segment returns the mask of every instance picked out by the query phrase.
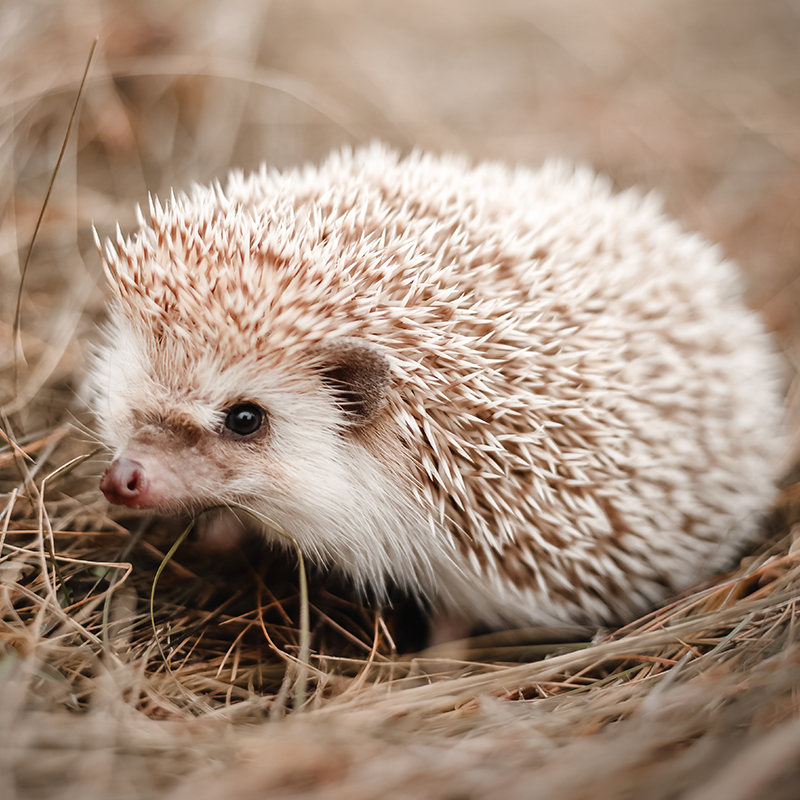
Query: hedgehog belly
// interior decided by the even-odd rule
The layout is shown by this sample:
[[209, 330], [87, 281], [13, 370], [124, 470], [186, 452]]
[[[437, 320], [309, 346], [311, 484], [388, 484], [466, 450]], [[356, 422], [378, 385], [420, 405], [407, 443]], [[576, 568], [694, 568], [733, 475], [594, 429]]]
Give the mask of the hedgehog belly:
[[537, 171], [417, 154], [404, 159], [378, 146], [334, 155], [316, 169], [232, 175], [226, 187], [201, 187], [158, 204], [131, 237], [106, 246], [103, 258], [113, 294], [105, 340], [95, 356], [89, 387], [100, 430], [115, 456], [100, 485], [110, 502], [163, 511], [224, 505], [247, 507], [263, 520], [265, 537], [274, 527], [290, 533], [310, 557], [342, 569], [358, 586], [379, 596], [389, 581], [427, 599], [435, 610], [486, 625], [621, 622], [730, 562], [756, 529], [774, 491], [774, 475], [782, 454], [780, 366], [763, 326], [741, 299], [737, 270], [712, 247], [665, 218], [654, 199], [631, 192], [616, 194], [594, 174], [553, 163]]

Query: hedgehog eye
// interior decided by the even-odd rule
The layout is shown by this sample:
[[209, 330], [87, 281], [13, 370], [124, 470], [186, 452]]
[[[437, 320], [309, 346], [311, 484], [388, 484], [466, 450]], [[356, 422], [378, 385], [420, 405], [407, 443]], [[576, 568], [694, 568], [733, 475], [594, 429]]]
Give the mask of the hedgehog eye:
[[227, 412], [224, 425], [226, 429], [240, 436], [249, 436], [260, 430], [264, 416], [264, 411], [254, 404], [250, 403], [241, 403], [231, 407]]

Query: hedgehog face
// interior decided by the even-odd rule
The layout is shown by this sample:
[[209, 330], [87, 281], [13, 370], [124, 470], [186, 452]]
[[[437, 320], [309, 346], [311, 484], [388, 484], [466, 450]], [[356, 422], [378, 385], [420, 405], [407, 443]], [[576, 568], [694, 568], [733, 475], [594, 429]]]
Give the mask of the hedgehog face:
[[134, 508], [162, 511], [197, 510], [220, 505], [242, 505], [254, 509], [293, 535], [307, 528], [312, 549], [325, 550], [318, 531], [325, 528], [339, 529], [343, 521], [330, 519], [332, 514], [348, 518], [366, 492], [363, 482], [381, 483], [380, 465], [370, 454], [370, 430], [381, 427], [382, 412], [390, 383], [388, 358], [376, 347], [357, 339], [337, 337], [311, 348], [302, 363], [294, 363], [292, 370], [268, 365], [265, 357], [226, 363], [214, 347], [191, 364], [181, 363], [180, 377], [170, 370], [169, 346], [162, 343], [161, 358], [138, 361], [125, 351], [132, 344], [135, 352], [143, 352], [134, 330], [116, 320], [107, 345], [96, 357], [94, 375], [95, 404], [105, 439], [115, 447], [115, 457], [102, 478], [101, 489], [110, 502]]

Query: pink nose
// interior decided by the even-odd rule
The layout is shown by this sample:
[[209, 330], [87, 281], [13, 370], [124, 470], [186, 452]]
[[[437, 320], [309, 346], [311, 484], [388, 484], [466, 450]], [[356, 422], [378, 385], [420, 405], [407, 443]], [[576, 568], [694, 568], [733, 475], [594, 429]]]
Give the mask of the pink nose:
[[100, 488], [104, 495], [113, 504], [122, 505], [132, 508], [139, 508], [146, 504], [147, 480], [143, 465], [133, 459], [119, 458], [114, 461], [106, 470], [100, 482]]

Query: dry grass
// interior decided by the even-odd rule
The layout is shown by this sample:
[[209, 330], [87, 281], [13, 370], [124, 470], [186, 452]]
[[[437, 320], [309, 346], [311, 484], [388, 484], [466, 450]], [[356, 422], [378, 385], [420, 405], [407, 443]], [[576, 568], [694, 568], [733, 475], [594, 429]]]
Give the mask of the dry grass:
[[[220, 559], [187, 542], [163, 570], [155, 590], [153, 633], [148, 602], [156, 570], [184, 523], [123, 516], [109, 509], [95, 487], [103, 462], [78, 398], [82, 359], [102, 315], [103, 293], [90, 223], [104, 236], [132, 224], [135, 202], [265, 160], [280, 166], [322, 156], [333, 145], [372, 139], [535, 163], [552, 153], [590, 161], [623, 185], [661, 187], [671, 212], [723, 244], [744, 265], [752, 304], [762, 308], [792, 366], [800, 339], [800, 204], [798, 6], [776, 0], [634, 0], [547, 2], [277, 2], [114, 4], [109, 0], [34, 3], [12, 0], [0, 10], [0, 539], [0, 792], [2, 798], [372, 798], [727, 798], [795, 798], [800, 791], [800, 642], [796, 606], [800, 591], [800, 489], [787, 479], [764, 543], [737, 568], [618, 632], [538, 631], [497, 634], [413, 657], [423, 635], [413, 608], [365, 609], [330, 578], [311, 573], [311, 695], [299, 714], [293, 708], [299, 617], [296, 564], [290, 556], [249, 547]], [[11, 336], [20, 273], [56, 161], [86, 57], [96, 34], [100, 45], [26, 276], [19, 344]]]

